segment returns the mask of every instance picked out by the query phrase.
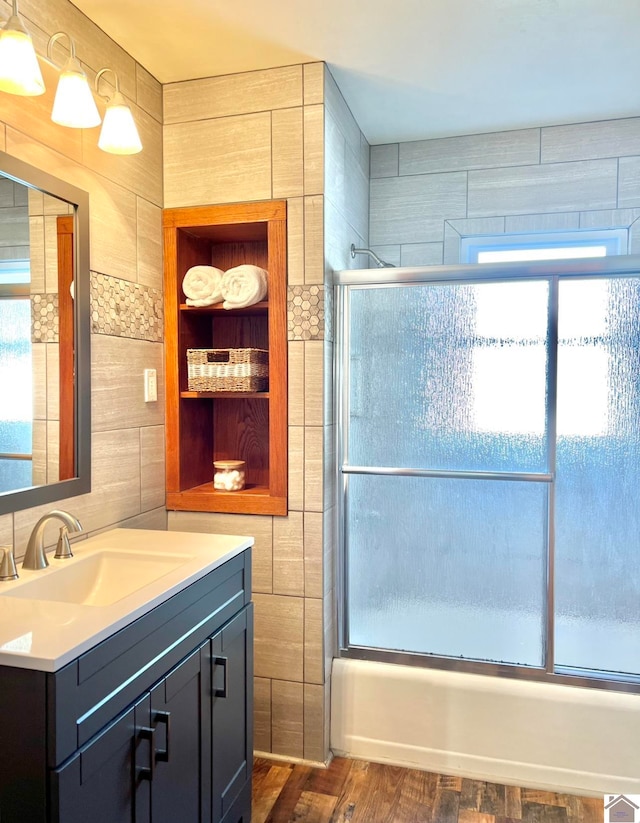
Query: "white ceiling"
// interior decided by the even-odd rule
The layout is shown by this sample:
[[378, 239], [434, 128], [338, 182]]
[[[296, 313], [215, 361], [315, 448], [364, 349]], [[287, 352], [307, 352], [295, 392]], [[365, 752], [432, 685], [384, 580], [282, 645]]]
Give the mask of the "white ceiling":
[[84, 12], [163, 83], [317, 60], [326, 61], [364, 134], [372, 144], [640, 115], [640, 0], [179, 0], [72, 0]]

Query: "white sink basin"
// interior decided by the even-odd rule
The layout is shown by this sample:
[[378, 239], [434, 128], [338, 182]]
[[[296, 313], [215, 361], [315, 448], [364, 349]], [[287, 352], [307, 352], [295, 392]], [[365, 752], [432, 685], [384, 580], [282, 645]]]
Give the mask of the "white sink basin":
[[117, 528], [75, 542], [73, 558], [58, 560], [49, 555], [50, 565], [42, 570], [24, 570], [18, 562], [19, 579], [0, 582], [0, 664], [54, 673], [85, 652], [253, 545], [253, 538], [245, 536]]
[[7, 596], [47, 601], [52, 601], [92, 606], [108, 606], [155, 581], [193, 559], [192, 555], [157, 553], [159, 554], [127, 552], [106, 549], [85, 557], [77, 557], [67, 560], [52, 560], [50, 570], [39, 577], [34, 578], [11, 590], [3, 592]]

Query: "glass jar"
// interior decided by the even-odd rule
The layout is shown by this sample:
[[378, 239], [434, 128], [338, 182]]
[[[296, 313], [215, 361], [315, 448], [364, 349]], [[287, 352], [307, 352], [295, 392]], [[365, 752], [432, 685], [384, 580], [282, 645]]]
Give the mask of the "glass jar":
[[214, 462], [214, 489], [222, 491], [226, 491], [230, 492], [243, 490], [245, 486], [245, 480], [246, 466], [245, 461], [239, 460], [220, 460]]

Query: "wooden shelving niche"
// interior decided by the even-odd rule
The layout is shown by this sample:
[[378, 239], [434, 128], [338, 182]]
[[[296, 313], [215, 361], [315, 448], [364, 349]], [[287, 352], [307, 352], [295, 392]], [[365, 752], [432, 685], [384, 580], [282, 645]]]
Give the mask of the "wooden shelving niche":
[[[165, 287], [166, 441], [166, 507], [171, 510], [287, 515], [287, 337], [286, 276], [286, 200], [254, 203], [170, 209], [163, 212]], [[269, 350], [269, 386], [266, 392], [197, 392], [188, 390], [186, 353], [188, 348], [247, 348], [251, 347]], [[226, 270], [247, 262], [268, 270], [268, 300], [243, 309], [226, 310], [220, 305], [203, 308], [186, 306], [181, 286], [186, 271], [193, 265], [207, 264]], [[246, 486], [243, 491], [225, 492], [213, 489], [213, 460], [238, 459], [246, 461]]]

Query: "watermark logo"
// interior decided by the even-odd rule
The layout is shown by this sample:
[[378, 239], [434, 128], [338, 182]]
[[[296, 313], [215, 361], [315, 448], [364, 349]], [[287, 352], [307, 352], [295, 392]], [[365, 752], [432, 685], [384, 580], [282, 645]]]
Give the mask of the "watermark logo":
[[618, 795], [606, 794], [604, 797], [604, 823], [640, 823], [640, 795], [636, 794]]

